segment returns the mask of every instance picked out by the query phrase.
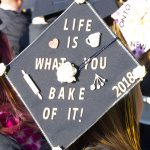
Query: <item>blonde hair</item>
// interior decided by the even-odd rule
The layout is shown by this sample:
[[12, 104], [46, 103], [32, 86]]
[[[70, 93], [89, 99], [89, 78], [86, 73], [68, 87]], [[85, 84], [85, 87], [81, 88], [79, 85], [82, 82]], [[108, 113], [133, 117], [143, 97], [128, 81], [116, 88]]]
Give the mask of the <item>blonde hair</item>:
[[[129, 94], [128, 94], [123, 98], [105, 114], [95, 125], [82, 136], [79, 139], [75, 144], [71, 146], [71, 150], [81, 149], [88, 147], [88, 149], [88, 150], [92, 150], [96, 149], [95, 147], [100, 144], [101, 145], [112, 150], [141, 150], [139, 139], [140, 141], [139, 130], [139, 125], [137, 117], [137, 100], [140, 96], [138, 86], [136, 86], [131, 90]], [[92, 147], [91, 148], [87, 146], [92, 145]]]

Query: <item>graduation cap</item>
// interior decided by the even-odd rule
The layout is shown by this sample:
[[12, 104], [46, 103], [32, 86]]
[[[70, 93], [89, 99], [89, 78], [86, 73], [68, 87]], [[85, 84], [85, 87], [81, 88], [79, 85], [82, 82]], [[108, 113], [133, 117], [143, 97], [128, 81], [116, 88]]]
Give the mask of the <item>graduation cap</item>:
[[136, 84], [140, 82], [140, 78], [135, 78], [135, 73], [140, 66], [133, 56], [128, 51], [111, 31], [89, 2], [87, 2], [80, 4], [73, 2], [60, 17], [57, 18], [40, 36], [8, 65], [9, 69], [7, 73], [6, 77], [32, 116], [50, 145], [54, 149], [68, 148], [73, 143], [92, 126], [112, 107], [133, 88]]
[[[35, 5], [33, 13], [33, 17], [42, 16], [44, 16], [52, 14], [63, 11], [74, 1], [72, 0], [45, 0], [43, 1], [39, 0], [35, 0]], [[117, 10], [118, 6], [117, 8], [116, 1], [114, 0], [89, 0], [89, 1], [94, 7], [101, 16], [103, 18], [110, 15], [111, 14], [116, 10]]]

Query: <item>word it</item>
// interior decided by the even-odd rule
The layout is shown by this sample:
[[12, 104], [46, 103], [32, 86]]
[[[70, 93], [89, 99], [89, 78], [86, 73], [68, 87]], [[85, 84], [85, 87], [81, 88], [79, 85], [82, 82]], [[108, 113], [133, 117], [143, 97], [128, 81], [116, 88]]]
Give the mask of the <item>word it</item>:
[[[81, 119], [83, 115], [83, 108], [80, 109], [79, 108], [70, 108], [68, 109], [68, 117], [67, 118], [68, 118], [68, 122], [69, 120], [73, 120], [76, 121], [78, 119], [79, 122], [81, 122]], [[78, 119], [79, 118], [79, 119]]]

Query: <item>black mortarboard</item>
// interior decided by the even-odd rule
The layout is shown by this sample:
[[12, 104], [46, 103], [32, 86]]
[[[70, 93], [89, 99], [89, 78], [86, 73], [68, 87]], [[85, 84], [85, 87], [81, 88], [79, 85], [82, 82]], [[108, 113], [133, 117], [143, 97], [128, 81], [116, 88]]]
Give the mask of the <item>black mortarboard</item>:
[[6, 76], [22, 101], [29, 111], [42, 132], [53, 149], [60, 147], [66, 148], [74, 142], [92, 126], [112, 107], [134, 87], [141, 79], [135, 79], [132, 71], [140, 66], [134, 58], [111, 31], [89, 3], [79, 4], [73, 2], [66, 11], [47, 28], [36, 40], [19, 55], [9, 64], [9, 70]]
[[[35, 5], [33, 13], [33, 17], [42, 16], [50, 15], [51, 14], [65, 10], [73, 1], [74, 0], [36, 0], [35, 3]], [[89, 1], [101, 16], [103, 18], [111, 14], [116, 10], [117, 10], [118, 6], [117, 8], [116, 1], [114, 0], [89, 0]]]

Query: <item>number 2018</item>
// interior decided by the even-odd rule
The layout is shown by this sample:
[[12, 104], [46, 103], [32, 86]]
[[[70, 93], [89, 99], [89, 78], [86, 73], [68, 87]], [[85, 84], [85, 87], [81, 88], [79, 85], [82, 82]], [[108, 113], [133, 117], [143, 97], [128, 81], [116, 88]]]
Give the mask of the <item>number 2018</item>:
[[117, 98], [121, 96], [121, 95], [127, 91], [127, 88], [131, 86], [135, 81], [135, 80], [132, 73], [130, 72], [129, 71], [126, 75], [126, 77], [123, 77], [121, 82], [120, 80], [116, 86], [113, 86], [112, 90], [115, 91], [116, 91], [116, 96]]

